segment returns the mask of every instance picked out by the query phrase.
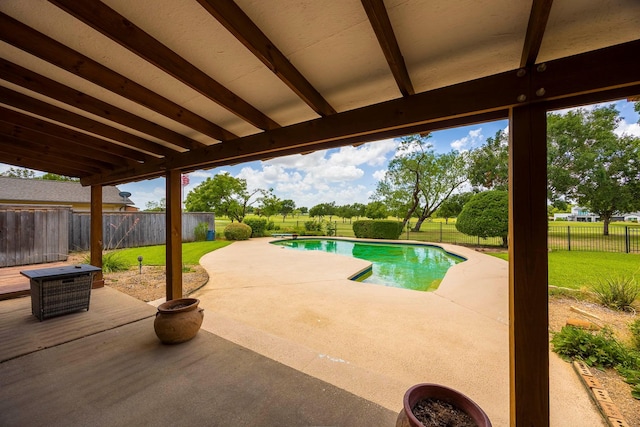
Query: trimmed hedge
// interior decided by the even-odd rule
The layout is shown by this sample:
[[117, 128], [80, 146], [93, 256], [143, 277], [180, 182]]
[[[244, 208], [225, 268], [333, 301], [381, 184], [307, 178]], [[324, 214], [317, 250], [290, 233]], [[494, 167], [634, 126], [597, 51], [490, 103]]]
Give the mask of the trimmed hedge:
[[267, 228], [267, 220], [265, 219], [249, 218], [251, 219], [244, 219], [244, 224], [250, 226], [252, 231], [250, 237], [261, 237], [265, 236], [265, 231]]
[[224, 228], [224, 233], [226, 240], [247, 240], [250, 238], [252, 231], [251, 227], [243, 223], [231, 223]]
[[403, 230], [402, 223], [400, 222], [389, 220], [358, 220], [353, 223], [353, 230], [356, 237], [361, 238], [386, 239], [398, 239]]

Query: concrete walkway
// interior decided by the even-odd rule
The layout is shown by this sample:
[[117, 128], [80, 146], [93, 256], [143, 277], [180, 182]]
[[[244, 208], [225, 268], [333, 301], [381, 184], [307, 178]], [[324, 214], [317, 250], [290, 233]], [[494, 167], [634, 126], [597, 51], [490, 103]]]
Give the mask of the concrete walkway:
[[[239, 242], [206, 255], [199, 261], [211, 277], [207, 285], [192, 295], [200, 299], [206, 313], [203, 328], [233, 342], [397, 412], [401, 409], [403, 393], [413, 384], [424, 382], [440, 383], [458, 389], [475, 401], [487, 412], [494, 426], [509, 426], [508, 263], [463, 247], [442, 245], [446, 249], [469, 259], [451, 268], [437, 292], [428, 293], [355, 282], [345, 279], [370, 265], [365, 261], [328, 253], [295, 251], [270, 244], [270, 237]], [[570, 365], [551, 354], [551, 426], [604, 426], [602, 420]]]

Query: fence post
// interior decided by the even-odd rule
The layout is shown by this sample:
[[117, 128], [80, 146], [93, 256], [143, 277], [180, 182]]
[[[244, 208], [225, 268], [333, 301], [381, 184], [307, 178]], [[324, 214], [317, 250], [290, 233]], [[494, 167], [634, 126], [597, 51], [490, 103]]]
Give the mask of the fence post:
[[567, 234], [568, 251], [571, 251], [571, 239], [570, 226], [567, 226], [568, 233]]
[[629, 227], [625, 225], [625, 251], [626, 253], [630, 253], [630, 244]]
[[439, 242], [442, 243], [443, 241], [443, 225], [440, 221], [440, 238]]

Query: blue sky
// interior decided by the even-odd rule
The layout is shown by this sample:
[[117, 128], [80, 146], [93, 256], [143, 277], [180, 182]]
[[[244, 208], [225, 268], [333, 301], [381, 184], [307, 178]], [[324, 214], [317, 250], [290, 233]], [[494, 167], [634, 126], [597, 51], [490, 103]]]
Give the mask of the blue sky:
[[[375, 190], [377, 182], [383, 177], [388, 163], [394, 156], [398, 143], [394, 139], [368, 143], [357, 147], [343, 147], [339, 149], [324, 150], [304, 155], [287, 156], [262, 162], [258, 161], [189, 173], [190, 183], [185, 189], [185, 195], [207, 178], [219, 173], [228, 172], [235, 177], [246, 179], [249, 188], [273, 188], [275, 194], [281, 199], [293, 199], [298, 207], [304, 206], [309, 207], [325, 202], [335, 202], [340, 205], [357, 202], [366, 204]], [[505, 120], [445, 130], [431, 133], [430, 141], [437, 152], [447, 152], [455, 149], [460, 151], [472, 149], [483, 145], [488, 137], [493, 137], [498, 130], [507, 128], [509, 122]], [[158, 201], [165, 196], [165, 184], [163, 178], [118, 185], [119, 190], [132, 193], [131, 199], [139, 208], [144, 209], [148, 201]], [[615, 104], [624, 119], [618, 129], [618, 133], [628, 133], [640, 137], [640, 125], [638, 125], [638, 114], [634, 112], [632, 103], [620, 101]], [[0, 172], [9, 168], [5, 165], [0, 165]]]

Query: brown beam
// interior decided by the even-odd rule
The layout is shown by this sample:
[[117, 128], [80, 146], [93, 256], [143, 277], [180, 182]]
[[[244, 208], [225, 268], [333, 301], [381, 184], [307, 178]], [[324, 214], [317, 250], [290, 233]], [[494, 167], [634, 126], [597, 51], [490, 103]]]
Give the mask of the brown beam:
[[371, 24], [400, 91], [404, 97], [415, 94], [415, 93], [404, 59], [401, 52], [383, 0], [361, 0], [363, 6]]
[[45, 172], [49, 172], [71, 177], [75, 177], [82, 178], [91, 174], [85, 170], [79, 169], [71, 166], [67, 163], [61, 163], [55, 159], [45, 159], [41, 156], [37, 156], [31, 151], [22, 149], [18, 146], [4, 142], [0, 138], [0, 162]]
[[183, 148], [193, 149], [206, 145], [178, 133], [112, 105], [41, 75], [4, 59], [0, 58], [0, 78], [35, 92], [103, 118], [107, 119]]
[[79, 155], [121, 167], [125, 165], [133, 165], [137, 163], [129, 158], [121, 156], [121, 152], [128, 154], [129, 149], [80, 132], [18, 112], [0, 106], [0, 128], [4, 129], [4, 134], [26, 141], [30, 141], [40, 144], [46, 144], [62, 146], [67, 150], [67, 154]]
[[5, 145], [14, 152], [20, 154], [26, 158], [37, 159], [45, 159], [53, 163], [63, 166], [76, 169], [83, 172], [86, 175], [99, 173], [105, 170], [100, 168], [97, 164], [89, 161], [85, 158], [77, 158], [73, 157], [61, 150], [31, 142], [27, 142], [11, 136], [0, 134], [0, 137], [4, 145]]
[[[103, 230], [102, 196], [103, 192], [103, 187], [99, 185], [91, 186], [90, 215], [90, 264], [96, 267], [102, 268]], [[104, 280], [102, 271], [99, 271], [94, 277], [92, 285], [93, 288], [104, 287]]]
[[197, 0], [200, 4], [261, 61], [292, 90], [317, 113], [321, 116], [327, 116], [337, 113], [333, 108], [311, 84], [290, 62], [286, 57], [242, 10], [233, 0]]
[[73, 0], [48, 0], [78, 19], [164, 71], [185, 84], [259, 129], [274, 129], [280, 127], [277, 123], [203, 72], [148, 34], [114, 10], [97, 0], [84, 0], [80, 2]]
[[533, 2], [528, 24], [523, 50], [521, 57], [520, 67], [527, 67], [535, 64], [543, 38], [553, 1], [554, 0], [534, 0]]
[[20, 49], [117, 94], [217, 140], [230, 140], [238, 137], [234, 134], [173, 102], [113, 71], [88, 57], [81, 54], [5, 14], [0, 11], [0, 39]]
[[548, 310], [547, 200], [546, 111], [543, 106], [535, 104], [513, 108], [510, 119], [509, 176], [509, 289], [510, 396], [511, 424], [542, 427], [549, 426], [549, 355]]
[[28, 96], [5, 87], [0, 87], [0, 102], [64, 124], [98, 135], [117, 141], [127, 146], [150, 153], [157, 155], [166, 156], [176, 151], [154, 142], [137, 136], [97, 121], [34, 98]]
[[181, 172], [178, 170], [169, 170], [166, 174], [166, 283], [166, 301], [182, 298], [182, 227]]

